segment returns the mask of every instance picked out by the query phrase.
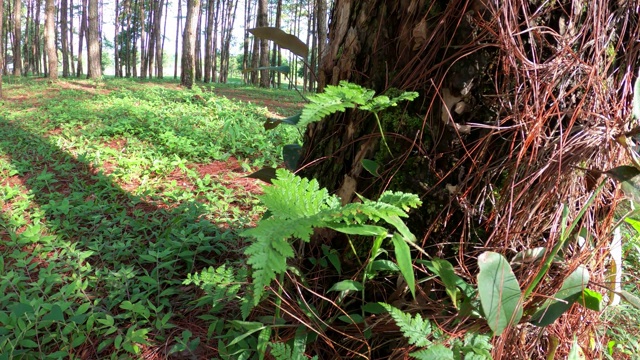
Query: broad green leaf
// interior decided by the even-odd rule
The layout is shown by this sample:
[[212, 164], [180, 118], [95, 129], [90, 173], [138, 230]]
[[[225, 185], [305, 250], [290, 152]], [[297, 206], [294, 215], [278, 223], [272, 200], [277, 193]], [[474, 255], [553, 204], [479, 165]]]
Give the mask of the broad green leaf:
[[544, 302], [532, 317], [531, 323], [537, 326], [543, 327], [551, 324], [570, 308], [575, 301], [578, 300], [589, 281], [589, 273], [585, 266], [581, 265], [565, 279], [560, 290], [550, 299]]
[[640, 233], [640, 220], [634, 218], [628, 217], [627, 216], [624, 220], [633, 227], [636, 232]]
[[392, 261], [382, 259], [384, 260], [374, 260], [371, 264], [371, 270], [374, 271], [387, 271], [396, 272], [400, 270], [397, 264]]
[[500, 254], [493, 252], [483, 252], [478, 259], [478, 263], [480, 270], [478, 277], [478, 289], [481, 303], [485, 317], [495, 336], [499, 335], [508, 327], [517, 324], [520, 320], [522, 316], [522, 294], [517, 280], [507, 260]]
[[274, 178], [275, 180], [276, 176], [276, 169], [272, 167], [265, 167], [253, 173], [246, 176], [248, 178], [252, 178], [261, 180], [267, 183], [271, 184]]
[[283, 158], [286, 168], [292, 171], [297, 170], [298, 163], [302, 152], [302, 147], [298, 144], [289, 144], [283, 146], [282, 155], [283, 153]]
[[400, 234], [394, 233], [392, 240], [394, 247], [395, 254], [397, 263], [404, 278], [414, 298], [415, 298], [415, 279], [409, 245], [407, 243]]
[[578, 302], [586, 308], [595, 311], [602, 311], [604, 306], [603, 301], [603, 295], [598, 292], [585, 288], [582, 293], [580, 299], [579, 297]]
[[346, 234], [352, 235], [373, 236], [378, 236], [387, 234], [387, 230], [383, 227], [374, 225], [354, 225], [338, 223], [339, 224], [333, 224], [326, 226], [336, 231]]
[[379, 303], [375, 302], [376, 303], [366, 303], [366, 304], [362, 306], [362, 311], [374, 314], [379, 314], [387, 312], [387, 309]]
[[346, 315], [339, 316], [338, 319], [346, 323], [351, 324], [356, 324], [363, 323], [364, 319], [361, 315], [357, 314], [349, 314], [348, 316]]
[[44, 316], [43, 316], [42, 320], [45, 321], [49, 320], [54, 321], [65, 321], [63, 312], [61, 308], [58, 304], [54, 304], [51, 309], [49, 313]]
[[421, 360], [454, 360], [454, 354], [452, 350], [448, 348], [441, 344], [435, 344], [425, 349], [410, 353], [409, 355], [416, 359]]
[[334, 284], [327, 292], [336, 291], [340, 292], [345, 291], [361, 291], [364, 289], [363, 285], [359, 282], [351, 280], [344, 280]]
[[274, 27], [260, 27], [247, 30], [256, 37], [273, 41], [282, 48], [290, 50], [294, 54], [299, 56], [306, 60], [308, 56], [309, 50], [308, 46], [298, 38], [279, 29]]
[[445, 290], [450, 297], [454, 306], [457, 308], [458, 307], [457, 296], [457, 285], [462, 279], [456, 274], [452, 265], [449, 261], [442, 259], [435, 258], [431, 261], [424, 264], [429, 268], [430, 272], [431, 271], [441, 279], [445, 286]]
[[378, 172], [380, 165], [376, 162], [372, 160], [367, 159], [363, 159], [361, 162], [364, 169], [366, 170], [372, 175], [379, 178], [380, 174]]
[[36, 348], [40, 346], [35, 342], [32, 340], [28, 339], [24, 338], [26, 339], [22, 339], [17, 343], [21, 346], [27, 348]]

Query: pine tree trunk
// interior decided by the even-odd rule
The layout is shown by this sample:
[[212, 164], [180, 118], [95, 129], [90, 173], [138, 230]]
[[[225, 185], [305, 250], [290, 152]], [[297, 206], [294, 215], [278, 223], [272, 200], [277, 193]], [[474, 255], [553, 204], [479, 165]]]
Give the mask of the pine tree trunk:
[[181, 24], [182, 12], [182, 1], [178, 0], [178, 15], [176, 21], [175, 51], [174, 60], [174, 79], [177, 79], [178, 69], [178, 55], [180, 35]]
[[61, 0], [60, 7], [60, 21], [61, 27], [60, 31], [63, 68], [63, 77], [69, 77], [69, 60], [68, 47], [69, 49], [68, 40], [68, 21], [67, 17], [68, 13], [68, 0]]
[[199, 12], [200, 14], [200, 0], [187, 0], [187, 14], [183, 36], [182, 60], [181, 85], [191, 89], [195, 79], [195, 54], [196, 32], [198, 17]]
[[119, 0], [116, 0], [115, 28], [114, 33], [114, 55], [115, 77], [122, 77], [122, 74], [118, 44], [118, 39], [120, 19], [120, 5]]
[[13, 76], [21, 76], [22, 72], [22, 64], [21, 47], [22, 43], [21, 38], [21, 7], [22, 3], [21, 0], [14, 0], [13, 17], [13, 47], [12, 45], [13, 53]]
[[46, 0], [45, 9], [46, 16], [45, 23], [45, 39], [48, 61], [48, 70], [50, 80], [56, 80], [58, 76], [57, 64], [58, 66], [57, 50], [55, 44], [55, 11], [54, 0]]
[[98, 80], [102, 78], [100, 51], [99, 25], [98, 6], [98, 0], [88, 0], [88, 32], [87, 36], [88, 44], [88, 77], [91, 79]]
[[89, 0], [82, 0], [82, 12], [80, 29], [79, 34], [78, 57], [77, 67], [76, 71], [76, 75], [78, 78], [82, 76], [83, 72], [83, 43], [86, 42], [85, 40], [87, 29], [87, 13], [88, 9], [87, 2]]
[[69, 20], [70, 18], [69, 27], [69, 52], [70, 66], [70, 70], [71, 74], [75, 74], [74, 56], [74, 50], [73, 43], [74, 35], [73, 37], [74, 31], [74, 24], [73, 20], [74, 16], [73, 7], [73, 0], [69, 0]]
[[195, 54], [195, 79], [199, 81], [203, 81], [202, 59], [201, 48], [202, 38], [201, 34], [202, 22], [202, 12], [200, 8], [197, 17], [196, 37]]
[[[268, 26], [268, 0], [259, 0], [258, 13], [258, 27], [264, 27]], [[269, 48], [267, 39], [260, 39], [260, 67], [269, 67]], [[269, 70], [260, 70], [260, 87], [268, 88], [270, 83], [269, 74]]]
[[4, 1], [0, 0], [0, 101], [3, 96], [2, 91], [2, 87], [4, 71], [4, 35], [3, 31], [4, 31], [3, 27], [4, 21]]

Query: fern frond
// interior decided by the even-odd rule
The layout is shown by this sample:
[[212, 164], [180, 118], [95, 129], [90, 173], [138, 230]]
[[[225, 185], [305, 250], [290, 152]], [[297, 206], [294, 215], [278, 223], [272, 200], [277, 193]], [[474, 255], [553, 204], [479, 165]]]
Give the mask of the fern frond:
[[264, 194], [258, 197], [261, 201], [270, 211], [273, 217], [284, 219], [292, 219], [311, 216], [316, 214], [321, 210], [326, 207], [330, 197], [326, 189], [320, 189], [317, 180], [311, 180], [299, 177], [292, 173], [284, 169], [277, 169], [276, 174], [277, 178], [273, 180], [273, 186], [268, 186], [264, 188]]
[[302, 112], [299, 125], [303, 127], [310, 123], [322, 120], [324, 117], [339, 111], [343, 112], [348, 108], [354, 108], [359, 105], [363, 105], [372, 100], [375, 93], [373, 90], [369, 90], [356, 84], [349, 83], [342, 80], [338, 86], [326, 86], [323, 92], [310, 97], [309, 98], [310, 103], [306, 105]]
[[292, 351], [291, 346], [290, 346], [285, 343], [273, 343], [273, 342], [269, 344], [271, 348], [270, 353], [276, 360], [288, 360], [292, 359]]
[[269, 286], [275, 278], [277, 274], [284, 273], [287, 267], [287, 258], [293, 257], [293, 250], [290, 244], [283, 238], [276, 238], [258, 237], [256, 241], [245, 250], [245, 254], [249, 256], [247, 263], [252, 266], [253, 271], [252, 275], [253, 283], [253, 301], [254, 305], [258, 304], [264, 292], [264, 287]]
[[[428, 348], [414, 352], [410, 353], [409, 355], [416, 359], [421, 360], [454, 360], [454, 352], [450, 349], [441, 344], [434, 344]], [[464, 359], [466, 360], [468, 359], [465, 355]]]
[[409, 314], [386, 303], [380, 303], [390, 314], [403, 334], [407, 339], [410, 344], [420, 347], [424, 347], [433, 343], [428, 338], [431, 334], [432, 331], [430, 322], [422, 318], [420, 314], [416, 314], [414, 318]]
[[379, 197], [378, 201], [399, 207], [408, 212], [410, 208], [417, 208], [422, 205], [422, 203], [418, 195], [405, 193], [401, 192], [386, 191]]

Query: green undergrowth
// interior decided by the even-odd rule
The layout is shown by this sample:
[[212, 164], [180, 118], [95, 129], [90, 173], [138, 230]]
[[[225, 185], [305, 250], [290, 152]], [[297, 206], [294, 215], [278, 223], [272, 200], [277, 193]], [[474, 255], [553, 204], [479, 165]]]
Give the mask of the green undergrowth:
[[[206, 316], [215, 304], [196, 286], [182, 284], [191, 273], [241, 261], [244, 244], [236, 232], [253, 223], [264, 211], [254, 196], [255, 181], [242, 178], [257, 166], [280, 164], [279, 145], [295, 142], [300, 134], [294, 129], [263, 130], [265, 107], [232, 100], [207, 91], [179, 89], [174, 82], [158, 84], [114, 79], [102, 83], [74, 80], [51, 83], [32, 79], [12, 79], [6, 82], [0, 114], [0, 321], [0, 359], [138, 358], [149, 352], [164, 358], [185, 358], [185, 351], [208, 359], [217, 356], [215, 349], [197, 344], [214, 336], [215, 324]], [[230, 318], [237, 317], [230, 302]]]

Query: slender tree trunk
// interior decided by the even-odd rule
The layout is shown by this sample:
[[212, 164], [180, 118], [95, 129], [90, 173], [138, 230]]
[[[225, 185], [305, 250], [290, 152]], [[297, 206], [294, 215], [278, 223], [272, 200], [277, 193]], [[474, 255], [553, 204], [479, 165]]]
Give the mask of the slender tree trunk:
[[4, 58], [5, 60], [4, 53], [5, 55], [4, 48], [4, 25], [3, 27], [4, 21], [4, 1], [0, 0], [0, 100], [2, 99], [3, 95], [2, 91], [2, 87], [4, 71]]
[[[252, 51], [251, 58], [251, 68], [255, 69], [259, 67], [260, 55], [260, 50], [259, 43], [260, 45], [260, 40], [254, 36], [252, 41], [253, 41]], [[251, 83], [255, 86], [259, 85], [259, 75], [257, 71], [251, 71]], [[261, 26], [256, 16], [256, 27]], [[256, 2], [255, 10], [258, 11], [258, 5]], [[260, 1], [262, 0], [257, 0]]]
[[212, 53], [214, 52], [213, 41], [213, 32], [215, 4], [215, 0], [207, 0], [207, 8], [206, 12], [207, 16], [206, 24], [205, 45], [204, 73], [204, 83], [211, 83], [212, 67]]
[[202, 33], [201, 29], [202, 25], [202, 13], [201, 8], [198, 13], [197, 22], [196, 32], [195, 63], [195, 79], [201, 82], [203, 78], [202, 65], [202, 45], [201, 47], [202, 39]]
[[200, 0], [187, 0], [187, 14], [183, 36], [182, 62], [181, 66], [182, 70], [181, 75], [181, 85], [191, 89], [195, 79], [195, 54], [196, 32], [198, 16], [200, 12]]
[[251, 4], [251, 0], [245, 0], [244, 28], [245, 30], [244, 34], [243, 49], [243, 61], [242, 65], [243, 75], [243, 81], [246, 85], [249, 81], [249, 74], [245, 71], [248, 67], [249, 56], [250, 34], [248, 31], [250, 22], [249, 23]]
[[155, 60], [156, 64], [155, 69], [155, 73], [156, 77], [161, 78], [162, 76], [162, 63], [163, 59], [162, 48], [162, 43], [161, 38], [163, 34], [162, 32], [162, 21], [164, 2], [163, 0], [158, 0], [154, 3], [156, 4], [156, 8], [154, 12], [154, 34], [155, 56]]
[[31, 55], [31, 35], [33, 32], [33, 10], [34, 6], [33, 1], [27, 0], [26, 5], [27, 9], [24, 35], [23, 52], [22, 50], [23, 58], [23, 73], [26, 75], [33, 74], [33, 59]]
[[120, 60], [118, 44], [118, 38], [120, 19], [120, 5], [119, 0], [116, 0], [115, 6], [116, 6], [115, 22], [114, 39], [114, 57], [115, 77], [122, 77], [120, 65]]
[[[323, 60], [325, 53], [325, 45], [328, 38], [327, 33], [327, 0], [316, 0], [317, 6], [316, 16], [317, 22], [317, 64], [321, 64]], [[324, 82], [324, 72], [317, 72], [318, 76], [322, 76], [323, 77], [318, 79], [318, 84], [317, 91], [320, 92], [323, 90], [322, 85]]]
[[182, 10], [182, 0], [178, 0], [178, 12], [176, 30], [175, 45], [174, 66], [174, 79], [177, 79], [178, 59], [178, 54], [180, 35], [181, 26]]
[[70, 70], [71, 74], [75, 74], [74, 53], [74, 48], [73, 43], [74, 35], [73, 37], [74, 31], [74, 24], [73, 17], [74, 19], [73, 4], [73, 0], [69, 0], [69, 52]]
[[[164, 54], [166, 34], [167, 28], [167, 23], [169, 16], [168, 9], [168, 5], [169, 1], [165, 0], [164, 11], [165, 14], [164, 23], [162, 34], [162, 37], [160, 49], [160, 56], [158, 62], [158, 72], [157, 76], [160, 80], [163, 78], [164, 58]], [[177, 43], [177, 38], [175, 40]]]
[[13, 33], [13, 44], [12, 48], [13, 52], [13, 76], [21, 76], [22, 72], [21, 37], [21, 7], [22, 3], [21, 0], [14, 0], [13, 17], [14, 22]]
[[[70, 73], [69, 68], [69, 55], [68, 50], [69, 46], [68, 41], [68, 18], [67, 20], [68, 12], [68, 0], [61, 0], [60, 7], [60, 20], [61, 28], [60, 32], [61, 36], [61, 48], [62, 52], [63, 72], [63, 77], [69, 77]], [[56, 60], [57, 62], [57, 55]], [[55, 43], [54, 46], [55, 49]]]
[[88, 0], [88, 6], [89, 10], [88, 19], [88, 34], [87, 38], [88, 42], [88, 77], [91, 79], [98, 80], [102, 78], [100, 50], [98, 6], [98, 0]]
[[48, 71], [50, 80], [55, 80], [58, 78], [58, 74], [57, 65], [58, 65], [57, 52], [55, 41], [55, 9], [54, 0], [46, 0], [45, 21], [45, 39], [48, 61]]
[[79, 35], [78, 58], [76, 73], [77, 78], [83, 76], [83, 43], [85, 43], [85, 39], [87, 31], [87, 19], [88, 3], [87, 5], [88, 0], [82, 0], [82, 12], [80, 30]]
[[[259, 27], [264, 27], [268, 26], [268, 0], [259, 0], [258, 11], [258, 21]], [[260, 67], [269, 67], [269, 48], [267, 39], [260, 39]], [[260, 87], [268, 88], [270, 83], [269, 78], [269, 70], [260, 70]]]
[[140, 68], [140, 78], [145, 79], [147, 75], [147, 68], [148, 60], [146, 52], [146, 44], [145, 42], [146, 38], [145, 23], [144, 10], [144, 6], [145, 0], [138, 0], [138, 5], [139, 5], [137, 9], [140, 29], [140, 59], [141, 63]]
[[[274, 42], [273, 44], [271, 58], [271, 66], [281, 65], [282, 64], [277, 62], [280, 57], [280, 47]], [[276, 8], [275, 21], [275, 27], [279, 29], [281, 28], [281, 22], [282, 0], [278, 0]], [[281, 72], [277, 71], [272, 71], [273, 77], [272, 82], [274, 86], [279, 88], [281, 80]]]

